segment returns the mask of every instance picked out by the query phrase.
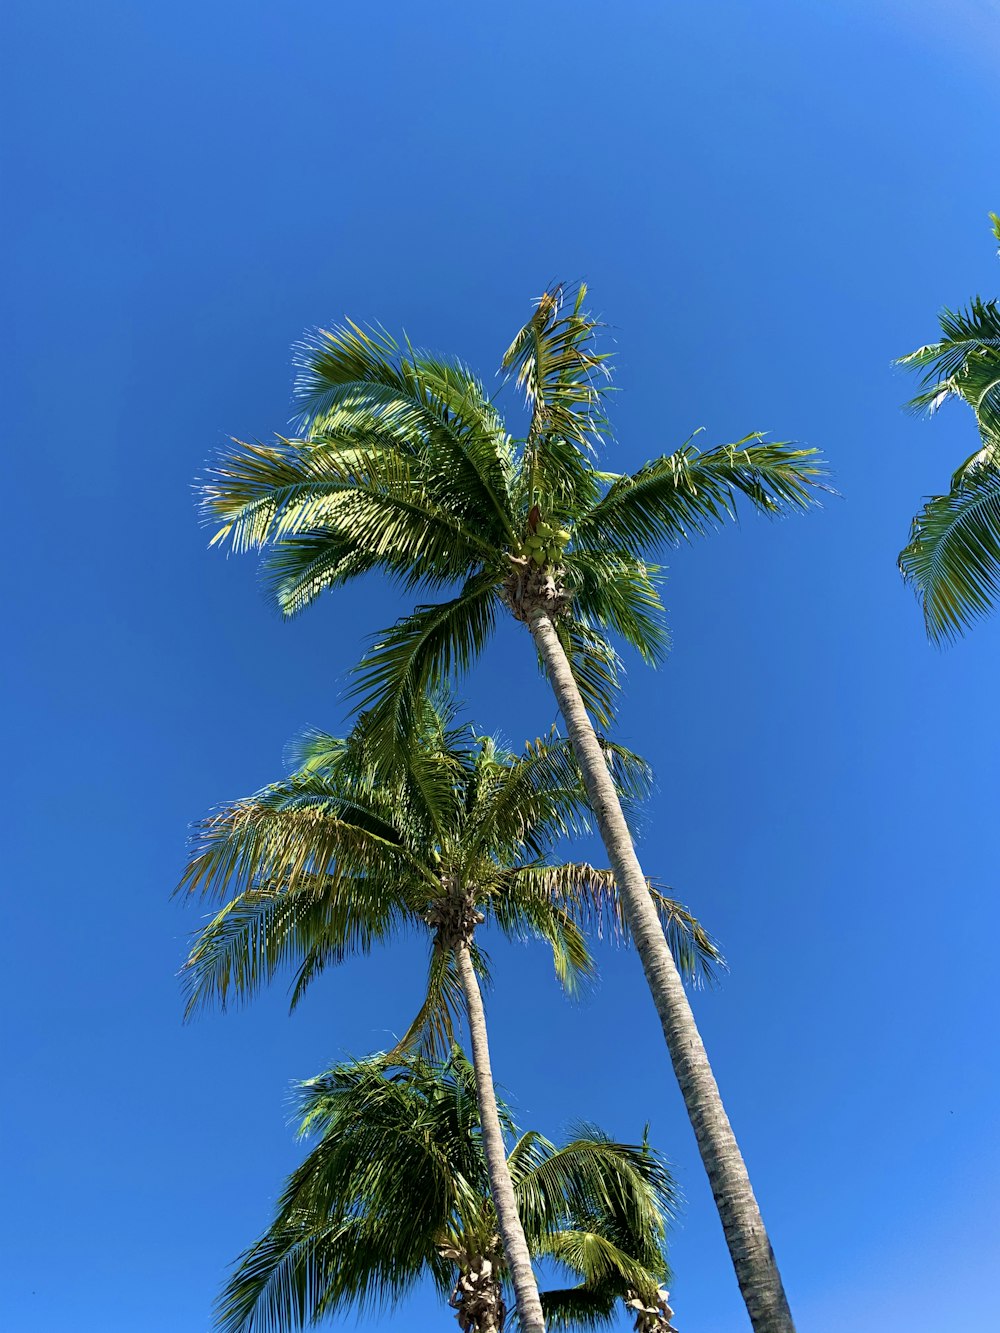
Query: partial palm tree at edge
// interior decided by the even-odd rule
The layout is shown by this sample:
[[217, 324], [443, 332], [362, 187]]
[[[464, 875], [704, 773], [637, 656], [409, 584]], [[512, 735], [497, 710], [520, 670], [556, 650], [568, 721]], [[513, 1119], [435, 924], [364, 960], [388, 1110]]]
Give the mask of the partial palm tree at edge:
[[[994, 610], [1000, 597], [1000, 302], [975, 297], [966, 310], [943, 310], [939, 318], [942, 338], [899, 359], [897, 364], [920, 374], [923, 389], [908, 405], [913, 411], [934, 413], [950, 399], [958, 399], [971, 407], [979, 436], [977, 448], [952, 475], [947, 493], [930, 497], [912, 522], [909, 541], [898, 557], [899, 569], [921, 601], [928, 638], [937, 644], [953, 639]], [[1000, 242], [1000, 218], [991, 213], [994, 236]]]
[[666, 643], [652, 552], [708, 532], [735, 517], [738, 497], [768, 516], [812, 505], [822, 476], [815, 452], [754, 436], [701, 452], [690, 443], [628, 475], [597, 470], [592, 457], [601, 440], [606, 357], [594, 350], [596, 323], [583, 312], [583, 287], [567, 313], [561, 288], [545, 294], [503, 358], [503, 366], [526, 397], [529, 413], [524, 437], [515, 439], [477, 377], [461, 361], [434, 356], [353, 324], [319, 334], [299, 350], [300, 437], [267, 445], [238, 443], [217, 463], [204, 489], [206, 511], [235, 550], [270, 547], [264, 569], [279, 607], [290, 615], [323, 593], [377, 567], [408, 589], [437, 593], [443, 600], [419, 606], [388, 630], [362, 663], [356, 691], [360, 706], [379, 719], [387, 757], [404, 742], [423, 693], [431, 682], [465, 671], [484, 649], [502, 612], [526, 624], [557, 698], [615, 878], [624, 916], [637, 947], [713, 1192], [740, 1287], [756, 1333], [787, 1333], [794, 1327], [771, 1246], [678, 972], [663, 934], [591, 716], [604, 728], [610, 724], [617, 678], [616, 637], [654, 662]]

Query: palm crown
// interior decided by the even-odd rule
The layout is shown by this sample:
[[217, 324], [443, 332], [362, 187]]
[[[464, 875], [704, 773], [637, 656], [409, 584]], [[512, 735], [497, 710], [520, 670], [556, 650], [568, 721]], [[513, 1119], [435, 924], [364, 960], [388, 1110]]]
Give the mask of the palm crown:
[[[920, 374], [923, 389], [908, 405], [916, 411], [934, 412], [952, 397], [972, 407], [980, 437], [977, 450], [953, 473], [948, 494], [932, 496], [912, 522], [909, 542], [899, 556], [900, 570], [921, 599], [928, 636], [936, 642], [953, 638], [995, 606], [1000, 587], [1000, 303], [975, 298], [965, 310], [945, 310], [940, 314], [941, 339], [900, 359], [899, 364]], [[1000, 219], [991, 214], [995, 235], [1000, 241]]]
[[[582, 929], [591, 924], [624, 931], [611, 873], [580, 862], [550, 863], [555, 840], [586, 825], [583, 788], [568, 745], [556, 736], [528, 744], [519, 756], [458, 722], [456, 705], [439, 696], [422, 700], [411, 742], [390, 778], [370, 761], [369, 720], [363, 717], [347, 740], [312, 732], [298, 745], [298, 768], [289, 778], [218, 811], [198, 826], [182, 889], [232, 896], [198, 936], [185, 968], [190, 1010], [206, 1002], [248, 996], [286, 966], [295, 967], [292, 1005], [324, 968], [411, 928], [433, 937], [427, 998], [404, 1039], [440, 1056], [449, 1049], [462, 996], [453, 961], [456, 939], [467, 941], [480, 974], [488, 973], [488, 960], [474, 938], [475, 927], [484, 920], [517, 937], [533, 935], [549, 940], [560, 979], [571, 988], [593, 968]], [[682, 906], [649, 884], [678, 964], [691, 979], [708, 976], [721, 959], [709, 936]], [[622, 748], [606, 743], [606, 754], [626, 795], [639, 795], [647, 776], [642, 762]]]
[[299, 436], [269, 444], [239, 443], [216, 463], [203, 489], [207, 515], [218, 524], [215, 541], [229, 540], [235, 549], [269, 546], [266, 579], [281, 611], [293, 615], [322, 592], [378, 567], [406, 586], [443, 596], [398, 621], [368, 655], [357, 684], [357, 698], [396, 735], [405, 732], [427, 681], [467, 668], [486, 643], [504, 606], [524, 620], [532, 598], [545, 597], [585, 702], [604, 726], [609, 721], [617, 675], [616, 640], [655, 660], [666, 643], [652, 552], [695, 536], [734, 516], [738, 496], [768, 515], [811, 503], [820, 473], [813, 452], [752, 435], [736, 443], [700, 452], [690, 443], [628, 475], [598, 470], [593, 460], [603, 430], [602, 399], [608, 376], [606, 356], [593, 350], [597, 324], [583, 312], [584, 287], [567, 308], [560, 287], [546, 294], [503, 358], [503, 368], [525, 396], [529, 410], [524, 434], [516, 439], [477, 376], [465, 364], [402, 346], [382, 330], [363, 330], [354, 324], [319, 334], [299, 349]]
[[[458, 1050], [443, 1065], [412, 1058], [395, 1064], [383, 1057], [343, 1064], [303, 1086], [301, 1132], [319, 1140], [286, 1184], [270, 1227], [240, 1258], [218, 1305], [219, 1324], [228, 1333], [264, 1333], [304, 1325], [350, 1309], [391, 1306], [425, 1276], [456, 1310], [462, 1333], [500, 1333], [509, 1302], [508, 1279], [482, 1145], [473, 1070]], [[518, 1135], [506, 1106], [498, 1107], [509, 1145], [508, 1165], [531, 1253], [578, 1279], [573, 1286], [541, 1293], [548, 1327], [595, 1327], [610, 1322], [618, 1299], [628, 1299], [650, 1329], [668, 1330], [670, 1313], [659, 1285], [669, 1277], [664, 1253], [665, 1225], [675, 1204], [675, 1189], [662, 1159], [646, 1145], [618, 1144], [593, 1127], [581, 1126], [561, 1148], [533, 1131]]]

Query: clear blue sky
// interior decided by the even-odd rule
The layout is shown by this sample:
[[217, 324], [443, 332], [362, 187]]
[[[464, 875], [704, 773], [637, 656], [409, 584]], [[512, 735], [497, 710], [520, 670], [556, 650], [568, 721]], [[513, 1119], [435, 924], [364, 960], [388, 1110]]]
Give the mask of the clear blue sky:
[[[933, 335], [936, 308], [1000, 288], [985, 216], [996, 195], [1000, 19], [996, 3], [539, 3], [340, 6], [326, 2], [14, 3], [4, 19], [4, 179], [7, 691], [3, 1094], [2, 1325], [14, 1333], [203, 1333], [225, 1265], [264, 1223], [282, 1175], [298, 1158], [288, 1127], [290, 1081], [384, 1044], [412, 1015], [424, 959], [417, 944], [328, 975], [291, 1020], [279, 989], [248, 1011], [183, 1026], [176, 972], [199, 914], [170, 901], [189, 820], [279, 774], [284, 742], [303, 726], [342, 727], [344, 675], [365, 636], [403, 609], [377, 581], [325, 602], [289, 626], [265, 608], [251, 563], [209, 552], [192, 510], [192, 480], [227, 435], [266, 436], [287, 422], [291, 344], [306, 327], [352, 314], [463, 355], [487, 374], [547, 280], [585, 277], [617, 344], [616, 466], [633, 467], [702, 427], [715, 443], [761, 428], [823, 448], [844, 497], [813, 516], [735, 529], [671, 557], [667, 593], [675, 651], [659, 673], [632, 666], [620, 731], [659, 771], [641, 855], [722, 939], [732, 975], [696, 1008], [771, 1231], [802, 1333], [903, 1333], [923, 1325], [979, 1333], [996, 1319], [997, 1148], [995, 1043], [997, 622], [945, 653], [931, 650], [893, 564], [914, 508], [973, 448], [969, 423], [956, 408], [929, 425], [898, 410], [912, 387], [889, 362]], [[674, 1236], [677, 1322], [686, 1333], [727, 1333], [748, 1327], [635, 958], [605, 954], [601, 990], [580, 1006], [560, 998], [541, 947], [499, 950], [490, 1007], [497, 1068], [526, 1122], [551, 1133], [582, 1115], [625, 1137], [650, 1132], [674, 1162], [688, 1201]], [[524, 635], [512, 625], [465, 690], [478, 722], [521, 741], [554, 719]], [[449, 1314], [417, 1301], [405, 1316], [420, 1333], [446, 1327]]]

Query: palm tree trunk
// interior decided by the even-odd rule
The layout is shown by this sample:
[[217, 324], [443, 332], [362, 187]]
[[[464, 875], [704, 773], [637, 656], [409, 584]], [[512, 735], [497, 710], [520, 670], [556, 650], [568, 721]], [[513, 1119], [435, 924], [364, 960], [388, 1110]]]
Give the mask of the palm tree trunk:
[[545, 1325], [538, 1290], [509, 1172], [506, 1151], [495, 1096], [488, 1044], [485, 1014], [481, 992], [467, 943], [461, 940], [454, 949], [466, 1003], [483, 1145], [503, 1248], [515, 1293], [520, 1326], [524, 1333], [544, 1333]]
[[544, 609], [533, 609], [528, 625], [553, 687], [616, 880], [623, 912], [642, 963], [721, 1220], [737, 1278], [755, 1333], [794, 1333], [794, 1325], [774, 1256], [733, 1130], [727, 1117], [683, 984], [669, 949], [640, 866], [613, 781], [552, 620]]

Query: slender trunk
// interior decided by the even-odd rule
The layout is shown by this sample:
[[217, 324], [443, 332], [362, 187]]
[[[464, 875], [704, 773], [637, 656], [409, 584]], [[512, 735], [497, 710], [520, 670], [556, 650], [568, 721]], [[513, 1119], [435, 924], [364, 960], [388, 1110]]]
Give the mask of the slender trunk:
[[526, 1333], [544, 1333], [545, 1325], [538, 1290], [509, 1172], [506, 1152], [494, 1089], [488, 1044], [485, 1014], [481, 992], [466, 941], [460, 941], [454, 948], [466, 1003], [483, 1145], [499, 1229], [515, 1295], [521, 1329]]
[[719, 1212], [736, 1275], [755, 1333], [794, 1333], [794, 1326], [777, 1265], [736, 1139], [729, 1122], [683, 984], [668, 947], [628, 830], [618, 795], [553, 622], [544, 609], [534, 609], [528, 624], [556, 695], [618, 887], [623, 912], [640, 957]]

